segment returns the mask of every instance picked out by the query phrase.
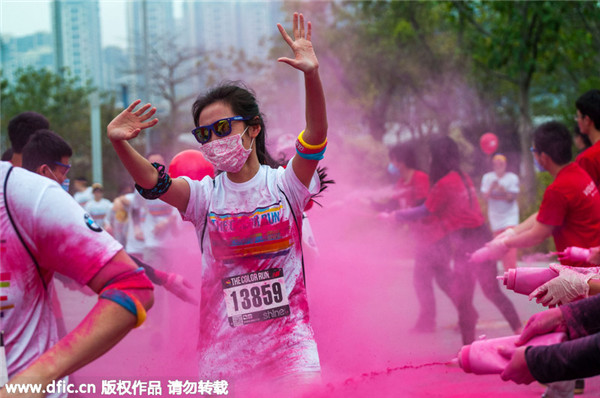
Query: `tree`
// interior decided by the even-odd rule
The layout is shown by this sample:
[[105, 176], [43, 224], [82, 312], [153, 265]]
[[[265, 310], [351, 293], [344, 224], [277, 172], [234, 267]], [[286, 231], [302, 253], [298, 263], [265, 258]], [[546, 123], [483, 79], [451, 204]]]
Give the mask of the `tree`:
[[[480, 92], [495, 100], [503, 116], [517, 121], [522, 166], [525, 173], [523, 177], [527, 198], [532, 200], [535, 194], [535, 184], [531, 155], [527, 149], [531, 144], [533, 105], [546, 116], [557, 116], [550, 113], [558, 106], [547, 106], [554, 103], [564, 107], [566, 98], [563, 93], [573, 93], [573, 80], [566, 77], [581, 75], [583, 64], [572, 58], [574, 48], [581, 46], [586, 24], [573, 17], [585, 9], [598, 8], [598, 3], [541, 1], [537, 2], [522, 1], [508, 2], [471, 2], [453, 1], [454, 16], [461, 41], [461, 50], [470, 62], [473, 81], [478, 87]], [[591, 19], [588, 24], [597, 26], [597, 19]], [[587, 46], [587, 52], [593, 51], [591, 46]], [[595, 16], [600, 17], [596, 9]]]
[[446, 7], [443, 3], [431, 2], [383, 2], [364, 1], [360, 2], [348, 2], [335, 10], [336, 20], [329, 37], [330, 47], [344, 64], [346, 77], [344, 85], [354, 98], [358, 99], [365, 110], [366, 121], [372, 134], [379, 139], [386, 133], [386, 122], [394, 121], [413, 132], [413, 136], [417, 138], [431, 132], [447, 133], [451, 124], [457, 119], [458, 109], [449, 109], [448, 103], [458, 105], [461, 101], [453, 101], [460, 76], [456, 74], [455, 38], [447, 26], [445, 15]]
[[95, 90], [89, 83], [82, 83], [77, 77], [73, 77], [67, 72], [62, 76], [45, 69], [36, 69], [31, 67], [17, 71], [14, 80], [8, 81], [3, 79], [0, 103], [2, 115], [1, 128], [3, 143], [8, 143], [7, 132], [6, 128], [10, 119], [14, 116], [24, 111], [34, 111], [45, 115], [50, 122], [51, 129], [63, 137], [73, 147], [74, 153], [73, 161], [75, 169], [89, 169], [91, 165], [90, 158], [90, 136], [89, 108], [88, 95]]
[[[14, 79], [10, 81], [4, 78], [0, 80], [1, 137], [3, 149], [10, 146], [7, 131], [7, 125], [11, 118], [24, 111], [34, 111], [42, 114], [47, 117], [50, 123], [50, 128], [66, 140], [71, 146], [73, 150], [71, 178], [81, 175], [91, 178], [91, 166], [90, 109], [88, 96], [96, 90], [88, 83], [83, 83], [67, 71], [62, 74], [56, 74], [46, 69], [37, 69], [31, 67], [17, 71]], [[108, 192], [115, 193], [119, 181], [123, 180], [122, 168], [104, 133], [103, 136], [103, 167], [104, 175], [108, 176], [106, 187]], [[114, 99], [103, 93], [101, 109], [102, 126], [106, 126], [111, 119], [118, 113], [114, 105]]]

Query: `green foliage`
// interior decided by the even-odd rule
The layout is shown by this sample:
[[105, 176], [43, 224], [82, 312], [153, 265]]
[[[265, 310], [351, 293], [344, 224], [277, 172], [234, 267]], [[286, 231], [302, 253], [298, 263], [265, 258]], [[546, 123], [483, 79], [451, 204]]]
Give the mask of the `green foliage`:
[[[2, 149], [10, 147], [7, 131], [7, 125], [11, 118], [24, 111], [34, 111], [42, 114], [47, 117], [50, 123], [50, 128], [65, 139], [71, 146], [73, 150], [71, 178], [82, 175], [91, 180], [91, 141], [90, 112], [89, 95], [97, 90], [88, 82], [82, 83], [77, 77], [72, 77], [68, 71], [64, 71], [63, 75], [54, 73], [46, 69], [37, 69], [31, 67], [18, 70], [14, 80], [0, 79], [1, 133]], [[116, 191], [116, 183], [110, 180], [118, 181], [122, 179], [119, 169], [123, 169], [119, 163], [102, 129], [103, 157], [103, 173], [108, 180], [107, 197]], [[101, 98], [101, 125], [103, 129], [118, 112], [114, 106], [114, 99], [103, 94]]]
[[580, 93], [599, 86], [598, 66], [600, 62], [600, 2], [518, 1], [347, 1], [332, 3], [333, 19], [327, 37], [331, 51], [341, 63], [343, 72], [336, 71], [347, 94], [348, 103], [363, 111], [364, 121], [374, 139], [381, 140], [389, 123], [395, 123], [419, 139], [431, 134], [447, 134], [454, 125], [459, 125], [474, 146], [483, 132], [502, 130], [502, 151], [519, 154], [525, 174], [521, 176], [525, 183], [525, 195], [531, 202], [535, 196], [535, 179], [528, 150], [533, 121], [536, 117], [557, 118], [569, 121], [574, 111], [573, 103]]
[[363, 1], [359, 2], [344, 2], [342, 7], [334, 8], [335, 22], [326, 36], [331, 50], [344, 67], [341, 83], [349, 93], [352, 104], [363, 109], [365, 121], [374, 137], [380, 141], [386, 131], [386, 123], [392, 121], [402, 124], [404, 128], [411, 130], [416, 137], [421, 136], [433, 120], [440, 130], [446, 132], [454, 118], [448, 104], [454, 101], [455, 93], [446, 87], [451, 80], [455, 86], [461, 82], [454, 78], [459, 67], [455, 49], [456, 35], [451, 31], [446, 17], [447, 5], [442, 2], [421, 1], [401, 2], [383, 2]]
[[87, 83], [83, 83], [77, 78], [71, 76], [66, 70], [64, 75], [56, 74], [46, 69], [36, 69], [32, 67], [18, 70], [14, 80], [10, 81], [3, 79], [2, 90], [2, 96], [0, 100], [2, 117], [1, 130], [3, 144], [8, 144], [6, 128], [10, 119], [23, 111], [34, 111], [45, 115], [50, 122], [51, 128], [72, 145], [75, 154], [74, 158], [81, 158], [80, 164], [89, 166], [90, 140], [89, 108], [88, 95], [95, 90]]
[[[460, 31], [461, 43], [460, 50], [469, 61], [470, 81], [478, 91], [496, 105], [495, 113], [503, 122], [516, 124], [520, 140], [516, 149], [521, 151], [525, 173], [523, 177], [526, 187], [533, 187], [535, 181], [529, 155], [526, 150], [530, 143], [529, 135], [532, 128], [532, 121], [535, 116], [559, 118], [574, 112], [573, 102], [576, 97], [599, 82], [597, 71], [599, 57], [600, 41], [594, 45], [594, 38], [599, 32], [600, 8], [597, 2], [517, 1], [511, 2], [473, 2], [453, 1], [455, 27]], [[525, 195], [531, 202], [536, 193], [528, 188]]]

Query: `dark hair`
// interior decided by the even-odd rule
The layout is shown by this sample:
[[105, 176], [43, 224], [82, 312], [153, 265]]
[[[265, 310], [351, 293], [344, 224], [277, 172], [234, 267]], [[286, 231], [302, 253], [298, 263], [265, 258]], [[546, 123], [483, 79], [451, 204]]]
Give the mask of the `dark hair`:
[[564, 165], [570, 162], [572, 158], [572, 139], [568, 129], [564, 124], [556, 121], [551, 121], [542, 124], [535, 129], [533, 135], [533, 140], [537, 153], [545, 153], [558, 165]]
[[13, 151], [12, 147], [11, 147], [2, 153], [1, 158], [2, 161], [11, 161], [13, 155]]
[[575, 124], [574, 129], [574, 136], [580, 138], [585, 146], [584, 150], [592, 146], [592, 142], [587, 134], [583, 134], [580, 129], [578, 124]]
[[225, 82], [211, 89], [207, 92], [197, 98], [192, 107], [192, 112], [195, 126], [198, 127], [198, 123], [199, 117], [204, 108], [216, 102], [224, 102], [230, 106], [235, 115], [238, 115], [248, 119], [245, 123], [248, 126], [261, 125], [261, 130], [255, 140], [256, 150], [258, 158], [260, 164], [267, 165], [278, 168], [281, 164], [273, 159], [266, 149], [266, 130], [264, 121], [264, 117], [261, 113], [254, 93], [240, 82]]
[[575, 106], [583, 116], [588, 116], [592, 121], [596, 129], [600, 131], [600, 90], [596, 89], [588, 91], [579, 97], [576, 101]]
[[464, 176], [460, 168], [460, 155], [458, 145], [450, 138], [446, 136], [434, 138], [430, 141], [429, 145], [431, 157], [430, 172], [430, 179], [432, 184], [433, 184], [452, 171], [457, 171], [463, 178]]
[[417, 163], [415, 150], [414, 146], [409, 143], [404, 144], [400, 144], [393, 147], [389, 150], [389, 155], [391, 159], [400, 162], [404, 163], [407, 167], [413, 169], [417, 169]]
[[14, 152], [20, 154], [32, 135], [38, 130], [45, 129], [49, 129], [50, 125], [46, 117], [38, 113], [29, 111], [18, 114], [10, 120], [7, 127], [9, 137]]
[[45, 164], [54, 169], [54, 162], [60, 162], [63, 157], [72, 157], [72, 150], [68, 143], [57, 134], [50, 130], [44, 129], [36, 132], [30, 139], [23, 149], [23, 160], [22, 164], [25, 169], [35, 172], [38, 167]]
[[89, 183], [88, 179], [84, 176], [79, 176], [75, 178], [74, 177], [73, 181], [78, 181], [83, 182], [87, 185]]

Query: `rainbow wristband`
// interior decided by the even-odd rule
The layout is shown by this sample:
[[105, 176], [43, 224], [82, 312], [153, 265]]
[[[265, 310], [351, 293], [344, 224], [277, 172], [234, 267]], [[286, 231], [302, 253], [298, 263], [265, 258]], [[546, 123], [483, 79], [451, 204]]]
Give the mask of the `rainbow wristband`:
[[121, 290], [113, 289], [109, 289], [100, 293], [100, 297], [105, 299], [110, 300], [121, 306], [134, 315], [137, 319], [136, 323], [135, 328], [139, 327], [145, 320], [147, 315], [145, 309], [139, 300], [133, 295], [127, 292]]
[[317, 153], [313, 153], [309, 154], [300, 152], [298, 149], [296, 151], [299, 156], [305, 159], [312, 160], [321, 160], [324, 158], [324, 154], [326, 150], [326, 148], [323, 149], [323, 150]]
[[303, 138], [304, 130], [299, 134], [296, 143], [296, 149], [298, 153], [307, 154], [311, 155], [323, 152], [327, 145], [327, 137], [324, 142], [318, 145], [312, 145], [305, 142]]

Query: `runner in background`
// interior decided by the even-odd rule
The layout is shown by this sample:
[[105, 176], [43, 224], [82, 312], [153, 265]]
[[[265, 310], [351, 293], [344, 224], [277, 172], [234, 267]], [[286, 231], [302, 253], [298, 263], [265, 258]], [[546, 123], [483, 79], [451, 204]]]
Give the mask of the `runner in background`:
[[108, 216], [113, 206], [112, 202], [104, 197], [104, 191], [103, 186], [99, 183], [94, 183], [91, 188], [92, 188], [93, 199], [89, 201], [82, 207], [91, 215], [94, 220], [101, 228], [105, 229], [112, 234], [112, 228], [108, 220]]
[[79, 176], [73, 180], [73, 186], [75, 191], [73, 195], [74, 199], [83, 207], [85, 206], [87, 202], [93, 200], [92, 186], [88, 186], [88, 182], [87, 178], [83, 176]]
[[[505, 156], [501, 154], [497, 154], [492, 157], [493, 171], [484, 174], [481, 183], [481, 192], [487, 203], [488, 220], [494, 237], [498, 236], [508, 228], [514, 227], [519, 224], [519, 209], [517, 201], [517, 196], [520, 191], [519, 182], [519, 178], [516, 174], [507, 171], [507, 160]], [[507, 251], [502, 260], [505, 271], [512, 268], [516, 268], [517, 264], [517, 249], [514, 248]]]

